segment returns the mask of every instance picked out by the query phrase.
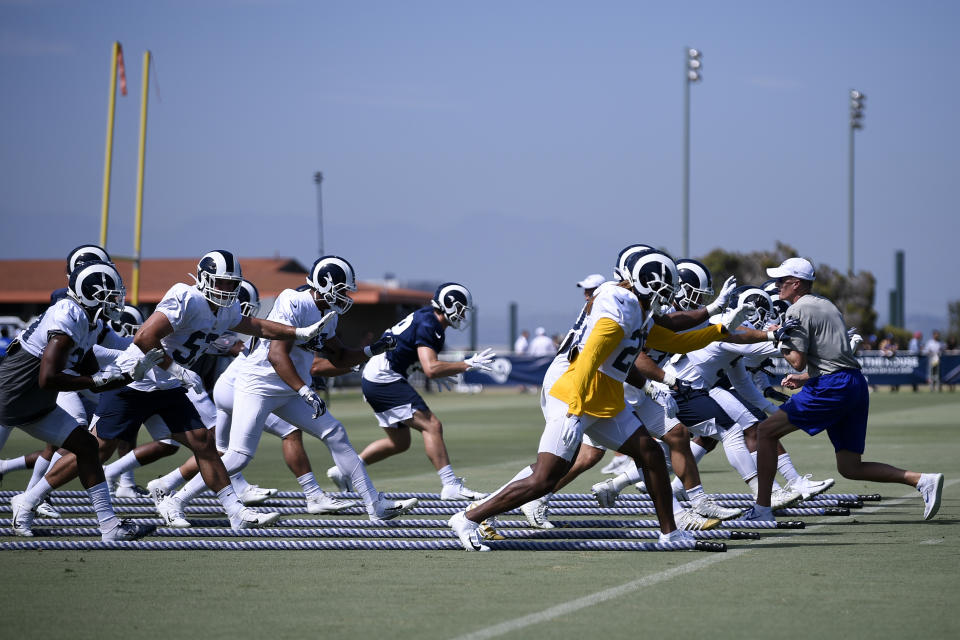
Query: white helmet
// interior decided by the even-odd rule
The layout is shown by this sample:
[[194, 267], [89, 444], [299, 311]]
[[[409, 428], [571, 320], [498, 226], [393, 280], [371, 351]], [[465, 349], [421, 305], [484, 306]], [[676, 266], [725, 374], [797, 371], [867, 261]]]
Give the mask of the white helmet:
[[125, 296], [125, 291], [120, 274], [112, 263], [100, 261], [81, 262], [76, 269], [70, 274], [68, 286], [68, 295], [87, 310], [95, 310], [111, 320], [118, 321], [124, 308]]
[[85, 244], [77, 247], [68, 254], [66, 266], [66, 272], [68, 276], [75, 270], [78, 265], [85, 262], [100, 261], [112, 264], [112, 260], [106, 250], [98, 245], [90, 244]]
[[654, 315], [659, 315], [671, 304], [674, 297], [679, 279], [676, 266], [672, 258], [668, 255], [660, 251], [650, 249], [632, 253], [627, 257], [621, 269], [621, 273], [639, 299], [647, 303], [648, 307]]
[[[139, 328], [145, 321], [143, 314], [138, 307], [132, 305], [126, 304], [117, 319], [106, 318], [105, 321], [117, 334], [123, 337], [130, 337], [134, 336]], [[101, 310], [97, 310], [97, 318], [102, 316]]]
[[618, 255], [617, 261], [614, 270], [614, 280], [618, 281], [625, 280], [624, 267], [626, 260], [632, 255], [644, 251], [654, 249], [646, 244], [633, 244], [622, 249]]
[[231, 252], [223, 250], [215, 250], [204, 255], [198, 264], [197, 271], [197, 287], [208, 301], [219, 307], [229, 307], [237, 300], [242, 274], [239, 263]]
[[439, 285], [431, 302], [433, 307], [445, 316], [452, 327], [459, 330], [465, 329], [469, 324], [468, 312], [473, 310], [472, 295], [466, 287], [457, 283], [450, 282]]
[[712, 279], [710, 272], [701, 262], [691, 259], [681, 259], [676, 262], [679, 279], [675, 300], [677, 308], [684, 310], [695, 310], [705, 305], [705, 298], [713, 296]]
[[315, 261], [307, 278], [307, 283], [324, 301], [330, 308], [340, 314], [345, 314], [351, 308], [353, 301], [346, 292], [357, 292], [357, 287], [354, 269], [348, 261], [338, 256], [328, 255], [320, 258]]
[[259, 311], [261, 306], [259, 293], [256, 287], [249, 280], [243, 279], [238, 290], [238, 299], [240, 303], [241, 313], [244, 317], [254, 317]]
[[745, 320], [754, 327], [758, 329], [762, 328], [774, 312], [773, 304], [769, 295], [762, 289], [758, 287], [749, 285], [742, 285], [733, 290], [727, 304], [728, 308], [734, 309], [744, 304], [752, 304], [757, 310]]

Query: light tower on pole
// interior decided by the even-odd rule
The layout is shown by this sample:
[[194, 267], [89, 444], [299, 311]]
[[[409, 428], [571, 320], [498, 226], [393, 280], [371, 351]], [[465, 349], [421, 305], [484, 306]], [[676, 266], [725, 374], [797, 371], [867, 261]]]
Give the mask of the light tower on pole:
[[848, 274], [852, 275], [854, 271], [854, 197], [855, 155], [854, 151], [855, 131], [863, 128], [864, 107], [865, 95], [857, 90], [850, 90], [851, 101], [850, 110], [849, 143], [849, 173], [848, 196]]
[[318, 256], [324, 256], [324, 250], [323, 217], [322, 192], [322, 187], [323, 175], [321, 171], [316, 171], [313, 177], [316, 185], [317, 197], [318, 231], [318, 237], [319, 251]]
[[689, 194], [690, 160], [690, 85], [700, 81], [702, 64], [700, 51], [693, 48], [685, 48], [684, 113], [683, 141], [684, 145], [683, 166], [683, 188], [682, 235], [682, 256], [690, 257], [689, 236]]

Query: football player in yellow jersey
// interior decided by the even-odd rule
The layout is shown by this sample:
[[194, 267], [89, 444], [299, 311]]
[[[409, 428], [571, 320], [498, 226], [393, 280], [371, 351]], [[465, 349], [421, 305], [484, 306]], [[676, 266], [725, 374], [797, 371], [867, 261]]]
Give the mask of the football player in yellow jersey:
[[[566, 352], [569, 366], [558, 356], [544, 380], [541, 403], [546, 422], [535, 464], [522, 470], [510, 483], [485, 500], [452, 517], [450, 523], [466, 550], [488, 550], [478, 531], [479, 523], [544, 495], [551, 490], [570, 468], [584, 433], [588, 433], [593, 441], [631, 456], [643, 470], [661, 527], [661, 541], [671, 542], [693, 538], [691, 533], [677, 530], [673, 516], [672, 499], [663, 452], [634, 413], [627, 408], [623, 394], [623, 382], [642, 387], [644, 380], [634, 366], [634, 361], [646, 341], [652, 348], [677, 353], [695, 350], [726, 336], [729, 331], [719, 324], [681, 334], [654, 324], [654, 318], [672, 300], [677, 280], [676, 266], [670, 257], [659, 251], [644, 249], [630, 255], [618, 268], [622, 282], [608, 282], [598, 288], [580, 329]], [[728, 326], [738, 327], [749, 308], [729, 318]], [[761, 333], [753, 341], [766, 340], [766, 334]]]

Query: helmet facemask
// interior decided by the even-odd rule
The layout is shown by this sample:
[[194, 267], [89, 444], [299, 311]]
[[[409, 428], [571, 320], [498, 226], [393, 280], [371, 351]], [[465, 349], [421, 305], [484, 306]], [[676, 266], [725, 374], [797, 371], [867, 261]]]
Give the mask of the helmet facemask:
[[216, 275], [200, 269], [197, 279], [197, 287], [208, 301], [219, 307], [228, 307], [237, 301], [240, 285], [242, 278], [224, 275]]

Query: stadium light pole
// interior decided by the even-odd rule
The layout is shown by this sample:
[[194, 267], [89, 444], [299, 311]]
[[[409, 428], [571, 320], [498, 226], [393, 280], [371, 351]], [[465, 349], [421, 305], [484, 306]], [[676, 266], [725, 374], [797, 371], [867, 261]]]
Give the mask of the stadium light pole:
[[684, 113], [683, 142], [684, 146], [683, 165], [683, 188], [682, 235], [682, 257], [690, 257], [689, 238], [689, 191], [690, 157], [690, 88], [692, 84], [701, 80], [701, 52], [696, 49], [687, 47], [685, 51]]
[[850, 108], [849, 142], [848, 193], [848, 274], [853, 275], [854, 271], [854, 188], [855, 166], [855, 131], [863, 128], [864, 107], [865, 95], [857, 90], [850, 90], [850, 97], [851, 101]]
[[316, 185], [317, 197], [318, 229], [318, 233], [319, 251], [318, 256], [324, 256], [323, 219], [322, 192], [323, 173], [319, 171], [314, 173], [313, 179]]

